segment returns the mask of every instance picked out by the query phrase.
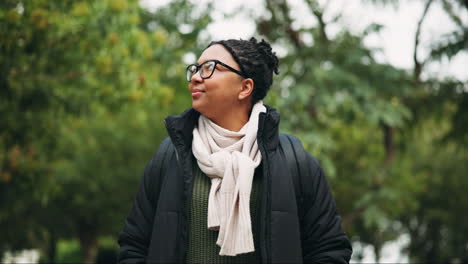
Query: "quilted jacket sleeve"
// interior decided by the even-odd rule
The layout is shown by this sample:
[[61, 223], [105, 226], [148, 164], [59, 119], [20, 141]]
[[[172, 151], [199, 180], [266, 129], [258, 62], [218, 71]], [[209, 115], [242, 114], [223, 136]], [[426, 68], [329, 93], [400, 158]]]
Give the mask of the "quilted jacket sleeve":
[[161, 144], [155, 157], [150, 161], [146, 167], [132, 207], [125, 221], [123, 230], [119, 236], [118, 241], [120, 248], [118, 259], [118, 263], [145, 263], [148, 252], [152, 231], [155, 211], [159, 197], [160, 188], [163, 178], [164, 169], [163, 168], [163, 159], [170, 155], [170, 149], [173, 145], [167, 137]]
[[308, 167], [307, 172], [302, 179], [304, 184], [303, 193], [303, 201], [304, 211], [302, 232], [303, 246], [303, 253], [304, 263], [349, 263], [352, 252], [352, 248], [349, 240], [341, 227], [341, 220], [336, 208], [336, 205], [322, 168], [318, 164], [316, 160], [307, 153]]
[[151, 200], [151, 186], [152, 186], [150, 177], [152, 168], [155, 162], [150, 162], [146, 168], [132, 207], [130, 212], [125, 221], [124, 227], [118, 239], [120, 249], [118, 257], [118, 263], [145, 263], [149, 245], [155, 208], [155, 207]]

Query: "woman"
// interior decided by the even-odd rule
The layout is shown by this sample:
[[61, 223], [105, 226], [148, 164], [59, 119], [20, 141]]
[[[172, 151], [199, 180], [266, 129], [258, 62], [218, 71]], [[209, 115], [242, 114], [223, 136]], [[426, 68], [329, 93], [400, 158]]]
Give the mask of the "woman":
[[202, 53], [197, 63], [187, 66], [187, 78], [192, 98], [192, 107], [179, 116], [168, 117], [165, 121], [169, 137], [161, 145], [155, 157], [147, 166], [132, 209], [126, 220], [124, 229], [119, 238], [120, 249], [119, 263], [148, 262], [231, 263], [235, 262], [318, 263], [348, 263], [352, 252], [349, 241], [342, 229], [340, 219], [322, 169], [308, 153], [299, 165], [302, 181], [299, 187], [301, 199], [295, 200], [298, 195], [298, 184], [294, 182], [290, 166], [294, 157], [280, 146], [278, 129], [279, 115], [275, 109], [261, 103], [271, 85], [273, 73], [278, 74], [278, 60], [269, 43], [252, 38], [248, 40], [228, 40], [212, 42]]

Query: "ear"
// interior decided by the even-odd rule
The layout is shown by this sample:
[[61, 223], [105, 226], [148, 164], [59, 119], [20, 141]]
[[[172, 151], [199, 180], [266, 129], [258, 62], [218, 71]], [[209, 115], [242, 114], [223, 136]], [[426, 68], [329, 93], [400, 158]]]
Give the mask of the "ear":
[[254, 83], [253, 79], [249, 78], [242, 80], [241, 86], [241, 90], [238, 96], [239, 101], [240, 100], [243, 100], [247, 98], [252, 94], [254, 87]]

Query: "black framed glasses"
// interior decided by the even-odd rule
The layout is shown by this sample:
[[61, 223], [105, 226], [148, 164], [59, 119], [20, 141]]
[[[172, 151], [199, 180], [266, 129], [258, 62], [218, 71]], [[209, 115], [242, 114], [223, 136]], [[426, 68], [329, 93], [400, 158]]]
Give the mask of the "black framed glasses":
[[196, 74], [199, 70], [200, 71], [200, 75], [202, 79], [206, 79], [210, 78], [213, 74], [215, 70], [217, 65], [219, 64], [225, 67], [231, 71], [238, 74], [244, 78], [248, 78], [247, 75], [218, 60], [208, 60], [199, 65], [195, 64], [188, 65], [187, 69], [186, 70], [186, 77], [188, 82], [190, 82], [192, 78], [192, 76]]

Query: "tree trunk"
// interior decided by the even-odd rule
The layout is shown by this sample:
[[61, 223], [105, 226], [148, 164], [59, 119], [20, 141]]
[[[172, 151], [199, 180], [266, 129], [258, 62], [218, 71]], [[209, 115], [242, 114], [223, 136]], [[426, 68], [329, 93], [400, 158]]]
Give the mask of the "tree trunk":
[[440, 231], [442, 226], [441, 222], [437, 220], [433, 220], [429, 222], [428, 227], [428, 239], [427, 243], [429, 247], [425, 255], [426, 258], [425, 261], [434, 262], [443, 262], [445, 261], [441, 259], [440, 248], [441, 235]]
[[57, 242], [57, 238], [56, 234], [54, 230], [50, 230], [49, 233], [50, 234], [49, 243], [47, 250], [47, 254], [48, 262], [52, 263], [56, 263]]
[[389, 167], [393, 160], [394, 160], [395, 154], [394, 133], [394, 128], [390, 127], [389, 125], [383, 124], [382, 127], [383, 127], [384, 137], [385, 157], [384, 166], [385, 168]]
[[95, 263], [98, 249], [97, 236], [96, 228], [94, 226], [86, 224], [81, 223], [79, 226], [79, 234], [80, 246], [83, 263]]
[[373, 245], [374, 247], [375, 261], [377, 264], [380, 263], [381, 254], [382, 246], [380, 243], [377, 243]]

